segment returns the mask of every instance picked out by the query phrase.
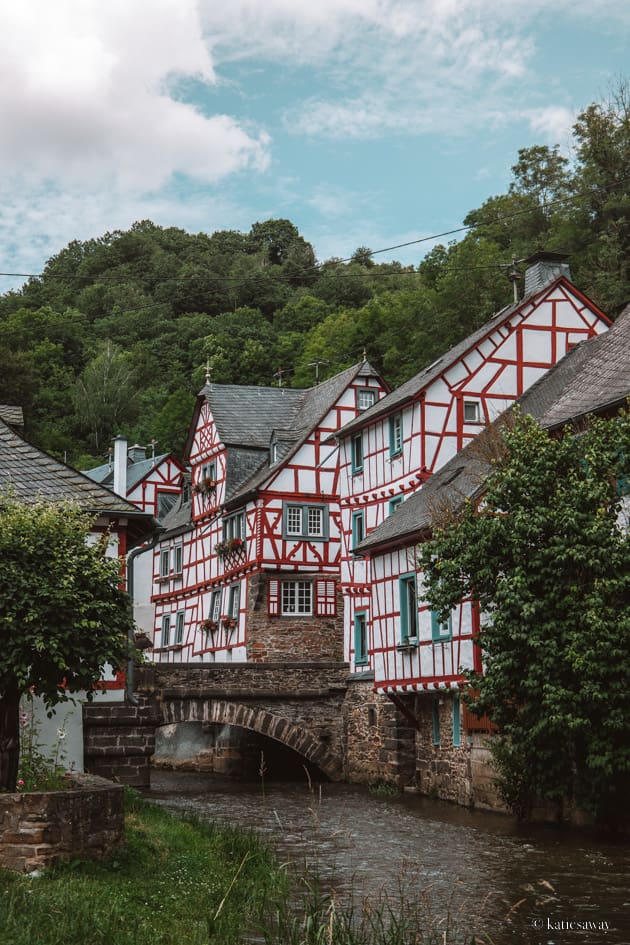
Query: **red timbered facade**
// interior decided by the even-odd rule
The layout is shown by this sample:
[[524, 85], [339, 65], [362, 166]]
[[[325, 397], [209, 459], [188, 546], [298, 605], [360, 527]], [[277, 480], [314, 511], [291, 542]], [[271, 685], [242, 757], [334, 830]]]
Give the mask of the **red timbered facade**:
[[[400, 641], [401, 612], [405, 611], [405, 593], [418, 595], [418, 587], [412, 589], [409, 576], [416, 573], [412, 550], [372, 561], [353, 553], [359, 543], [398, 509], [403, 502], [579, 342], [605, 331], [610, 323], [606, 316], [570, 283], [566, 267], [549, 254], [537, 254], [526, 276], [537, 287], [528, 296], [498, 313], [489, 322], [413, 378], [345, 426], [338, 437], [340, 445], [340, 471], [342, 530], [342, 588], [345, 599], [346, 658], [357, 672], [374, 671], [377, 687], [404, 687], [430, 669], [425, 659], [421, 669]], [[438, 662], [429, 678], [447, 678], [456, 672], [456, 657], [445, 654], [442, 662], [439, 647], [431, 649], [430, 656]], [[466, 615], [455, 637], [462, 649], [457, 658], [471, 657], [472, 614]], [[430, 616], [419, 609], [416, 620], [430, 628]], [[544, 285], [549, 269], [560, 274]]]
[[343, 652], [343, 618], [338, 591], [341, 544], [338, 452], [327, 439], [385, 392], [385, 387], [366, 361], [309, 390], [300, 390], [207, 384], [197, 402], [187, 446], [191, 474], [185, 480], [181, 503], [165, 520], [167, 530], [154, 552], [153, 601], [155, 605], [154, 658], [159, 661], [340, 660]]

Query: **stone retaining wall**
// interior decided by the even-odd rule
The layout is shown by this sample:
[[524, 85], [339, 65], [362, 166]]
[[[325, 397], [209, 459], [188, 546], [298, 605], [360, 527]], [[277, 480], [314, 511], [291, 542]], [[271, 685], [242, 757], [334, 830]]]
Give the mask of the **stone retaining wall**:
[[146, 703], [135, 706], [130, 704], [101, 702], [83, 705], [84, 757], [85, 770], [91, 773], [144, 791], [150, 787], [150, 769], [151, 757], [155, 750], [155, 727], [163, 723], [158, 709], [154, 704]]
[[61, 791], [0, 794], [0, 867], [25, 873], [51, 866], [60, 861], [76, 858], [100, 859], [108, 855], [122, 844], [124, 827], [124, 788], [91, 775], [75, 775], [72, 779], [72, 788]]

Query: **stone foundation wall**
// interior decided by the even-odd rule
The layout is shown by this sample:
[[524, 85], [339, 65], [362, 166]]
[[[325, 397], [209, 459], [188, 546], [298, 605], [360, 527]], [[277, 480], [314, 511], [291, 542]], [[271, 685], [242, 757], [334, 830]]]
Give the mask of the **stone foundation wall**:
[[[466, 733], [461, 729], [461, 746], [453, 746], [453, 700], [451, 695], [446, 694], [438, 696], [417, 696], [412, 698], [415, 703], [415, 714], [419, 724], [416, 740], [416, 781], [419, 792], [423, 794], [454, 802], [463, 806], [472, 806], [474, 795], [472, 781], [471, 748]], [[433, 704], [437, 706], [440, 739], [438, 744], [434, 744], [433, 711]]]
[[343, 661], [343, 599], [341, 593], [337, 591], [336, 604], [336, 615], [327, 617], [317, 616], [269, 616], [268, 611], [268, 583], [270, 579], [280, 580], [288, 578], [286, 571], [273, 574], [256, 574], [249, 578], [246, 629], [247, 659], [255, 663], [275, 661]]
[[155, 728], [162, 722], [156, 705], [145, 703], [138, 706], [122, 703], [88, 703], [83, 706], [84, 756], [85, 771], [142, 790], [149, 789], [151, 757], [155, 750]]
[[387, 783], [403, 788], [414, 776], [414, 731], [408, 720], [404, 718], [389, 699], [374, 692], [372, 673], [349, 676], [346, 697], [343, 708], [346, 752], [345, 776], [347, 780], [357, 783]]
[[75, 775], [72, 779], [72, 788], [64, 791], [0, 794], [0, 867], [20, 872], [30, 872], [51, 866], [60, 861], [76, 858], [100, 859], [107, 856], [122, 843], [124, 826], [124, 788], [90, 775]]

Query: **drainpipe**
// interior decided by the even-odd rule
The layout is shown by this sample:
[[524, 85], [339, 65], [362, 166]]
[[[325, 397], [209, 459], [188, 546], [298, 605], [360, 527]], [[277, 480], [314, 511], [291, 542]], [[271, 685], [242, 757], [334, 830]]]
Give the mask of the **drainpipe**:
[[[158, 528], [152, 537], [150, 542], [139, 546], [131, 551], [127, 557], [126, 573], [127, 583], [127, 592], [130, 598], [130, 606], [133, 615], [134, 597], [134, 567], [136, 557], [143, 553], [149, 553], [154, 549], [165, 528]], [[127, 668], [125, 684], [125, 701], [130, 703], [135, 706], [139, 705], [139, 700], [133, 695], [134, 673], [134, 663], [131, 653], [131, 648], [135, 645], [133, 629], [130, 629], [128, 639], [130, 654], [127, 663]]]

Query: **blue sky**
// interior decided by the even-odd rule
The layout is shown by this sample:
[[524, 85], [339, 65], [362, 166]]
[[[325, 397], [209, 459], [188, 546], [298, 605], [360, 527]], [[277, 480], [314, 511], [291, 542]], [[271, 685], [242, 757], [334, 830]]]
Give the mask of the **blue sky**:
[[[625, 0], [321, 0], [57, 0], [22, 0], [0, 14], [0, 271], [39, 273], [46, 260], [73, 239], [88, 239], [148, 217], [162, 226], [176, 225], [192, 232], [248, 228], [257, 220], [286, 216], [314, 246], [319, 259], [349, 256], [359, 244], [378, 249], [458, 227], [468, 211], [507, 187], [518, 148], [538, 143], [559, 144], [570, 157], [570, 129], [577, 112], [605, 96], [620, 76], [629, 76], [630, 4]], [[380, 257], [416, 264], [431, 242]], [[21, 285], [21, 278], [0, 277], [0, 292]]]

